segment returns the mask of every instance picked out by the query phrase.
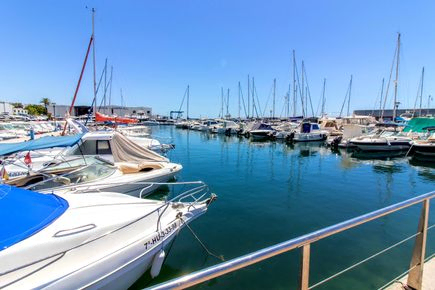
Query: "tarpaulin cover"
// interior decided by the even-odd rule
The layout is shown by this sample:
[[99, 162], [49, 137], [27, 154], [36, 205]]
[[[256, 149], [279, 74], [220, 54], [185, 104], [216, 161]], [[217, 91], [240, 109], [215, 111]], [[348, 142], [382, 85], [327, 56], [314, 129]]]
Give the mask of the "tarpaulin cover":
[[426, 132], [426, 127], [435, 126], [435, 118], [423, 117], [417, 117], [419, 118], [414, 118], [409, 121], [407, 125], [407, 127], [405, 127], [403, 131], [406, 132], [411, 132], [409, 131], [422, 133]]
[[117, 132], [115, 132], [110, 142], [113, 158], [115, 162], [140, 162], [147, 161], [166, 162], [170, 161], [168, 159], [154, 152], [143, 147], [127, 138], [121, 134]]
[[10, 154], [22, 151], [26, 151], [42, 149], [58, 147], [66, 147], [71, 146], [77, 143], [81, 138], [84, 134], [75, 134], [77, 135], [59, 136], [50, 136], [42, 137], [38, 139], [25, 142], [13, 143], [8, 143], [0, 144], [0, 156], [10, 155]]
[[38, 232], [50, 224], [66, 211], [69, 205], [67, 201], [53, 194], [43, 194], [2, 184], [1, 183], [0, 188], [0, 251], [5, 249], [29, 237]]

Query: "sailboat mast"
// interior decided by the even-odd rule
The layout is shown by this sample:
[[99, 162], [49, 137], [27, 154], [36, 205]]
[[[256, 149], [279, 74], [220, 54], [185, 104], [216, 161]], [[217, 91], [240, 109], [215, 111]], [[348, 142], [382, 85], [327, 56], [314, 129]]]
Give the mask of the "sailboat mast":
[[187, 88], [187, 119], [189, 119], [189, 106], [190, 90], [190, 85], [188, 85]]
[[289, 86], [287, 96], [287, 112], [286, 116], [289, 117], [290, 117], [290, 104], [291, 90], [291, 86], [289, 83]]
[[301, 76], [302, 77], [301, 82], [301, 92], [302, 108], [302, 112], [304, 117], [306, 117], [305, 108], [305, 103], [304, 105], [305, 99], [304, 100], [305, 95], [305, 91], [304, 78], [304, 61], [302, 61]]
[[422, 69], [421, 83], [420, 94], [420, 104], [419, 113], [419, 117], [421, 117], [422, 113], [422, 102], [423, 92], [424, 76], [424, 66]]
[[111, 100], [112, 88], [112, 84], [113, 70], [113, 66], [111, 66], [110, 82], [109, 95], [109, 106], [111, 106]]
[[347, 108], [347, 116], [351, 115], [350, 114], [350, 101], [351, 97], [352, 83], [353, 76], [351, 74], [351, 77], [349, 87], [348, 105]]
[[297, 102], [296, 92], [297, 94], [296, 79], [296, 65], [295, 54], [295, 50], [293, 50], [293, 115], [295, 118], [297, 114], [296, 110]]
[[402, 34], [398, 33], [397, 46], [397, 53], [396, 70], [395, 89], [394, 95], [393, 110], [393, 122], [395, 121], [397, 113], [396, 111], [397, 109], [397, 100], [398, 82], [399, 71], [400, 49], [400, 39], [401, 35]]
[[272, 117], [274, 120], [275, 116], [275, 101], [276, 85], [276, 78], [274, 78], [274, 82], [273, 95], [273, 112]]
[[241, 90], [240, 85], [240, 80], [238, 83], [238, 116], [239, 120], [241, 119], [240, 116], [241, 109], [240, 94]]
[[248, 73], [248, 92], [247, 96], [248, 102], [247, 119], [249, 119], [250, 107], [250, 77]]
[[228, 87], [227, 91], [227, 95], [226, 110], [226, 118], [230, 117], [229, 116], [229, 94], [230, 90]]
[[[254, 111], [256, 111], [255, 100], [255, 92], [254, 94], [255, 88], [254, 90], [255, 86], [255, 81], [253, 76], [252, 81], [252, 105], [253, 103], [252, 110], [252, 117], [254, 117]], [[258, 118], [258, 113], [257, 116]]]
[[[381, 92], [380, 97], [380, 101], [379, 114], [381, 114], [382, 109], [382, 105], [383, 99], [382, 100], [383, 96], [384, 84], [384, 77], [382, 80]], [[378, 116], [380, 117], [380, 115]]]
[[93, 47], [92, 45], [93, 51], [93, 83], [94, 101], [95, 101], [94, 106], [94, 117], [97, 111], [97, 97], [96, 78], [96, 62], [95, 43], [95, 35], [94, 31], [95, 23], [94, 19], [95, 17], [95, 10], [96, 9], [92, 8], [92, 29]]
[[104, 104], [104, 110], [106, 114], [107, 106], [106, 100], [107, 88], [107, 56], [105, 61], [104, 78], [104, 94], [103, 98]]
[[325, 92], [326, 82], [326, 78], [324, 78], [323, 86], [322, 99], [322, 108], [321, 115], [322, 117], [325, 113]]
[[221, 104], [220, 117], [223, 118], [224, 118], [223, 111], [224, 96], [223, 95], [223, 87], [221, 87]]

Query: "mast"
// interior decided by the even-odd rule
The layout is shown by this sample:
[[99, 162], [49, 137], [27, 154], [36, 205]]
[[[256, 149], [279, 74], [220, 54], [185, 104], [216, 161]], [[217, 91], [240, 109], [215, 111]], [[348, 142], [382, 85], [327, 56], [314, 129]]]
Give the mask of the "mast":
[[238, 116], [239, 120], [241, 119], [240, 114], [241, 108], [240, 93], [241, 90], [240, 85], [240, 80], [238, 83]]
[[223, 118], [224, 118], [223, 109], [224, 111], [223, 106], [224, 100], [223, 91], [223, 87], [221, 87], [221, 104], [220, 117]]
[[121, 113], [125, 112], [124, 111], [123, 102], [124, 104], [123, 95], [122, 88], [120, 89], [121, 99]]
[[396, 68], [396, 72], [395, 87], [394, 97], [393, 108], [393, 122], [395, 121], [397, 112], [396, 112], [398, 104], [397, 101], [398, 80], [399, 72], [399, 63], [400, 57], [399, 59], [400, 51], [400, 39], [401, 35], [402, 34], [398, 33], [397, 46], [397, 55]]
[[289, 83], [289, 86], [287, 96], [287, 112], [286, 116], [289, 117], [290, 117], [290, 104], [291, 90], [291, 86]]
[[347, 116], [351, 115], [350, 114], [350, 101], [351, 97], [352, 83], [353, 76], [351, 74], [351, 77], [349, 87], [348, 105], [347, 108]]
[[[382, 100], [383, 96], [384, 84], [384, 79], [383, 77], [382, 82], [381, 90], [380, 101], [379, 114], [381, 114], [382, 108], [382, 104], [383, 98]], [[381, 117], [381, 115], [378, 116]]]
[[189, 119], [189, 106], [190, 90], [190, 85], [188, 85], [187, 88], [187, 119]]
[[230, 90], [228, 87], [227, 91], [227, 95], [226, 110], [226, 118], [230, 117], [229, 116], [229, 94]]
[[107, 56], [105, 61], [104, 78], [104, 94], [103, 98], [104, 104], [104, 110], [106, 114], [107, 106], [106, 101], [107, 85]]
[[420, 94], [420, 104], [419, 113], [419, 117], [421, 117], [422, 113], [422, 100], [424, 79], [424, 66], [422, 69], [421, 83]]
[[111, 102], [112, 88], [112, 82], [113, 70], [113, 66], [111, 66], [110, 82], [109, 95], [109, 106], [111, 106]]
[[275, 101], [276, 85], [276, 78], [274, 78], [274, 82], [273, 95], [273, 112], [272, 117], [274, 120], [275, 116]]
[[326, 78], [324, 78], [323, 86], [322, 99], [322, 106], [321, 115], [322, 117], [325, 113], [325, 92], [326, 82]]
[[295, 50], [293, 50], [293, 115], [295, 118], [297, 114], [296, 110], [297, 102], [296, 94], [297, 92], [296, 81], [296, 67], [295, 54]]
[[95, 17], [95, 10], [96, 9], [92, 8], [92, 33], [93, 43], [92, 47], [93, 51], [93, 84], [94, 102], [95, 100], [94, 107], [94, 117], [97, 111], [97, 97], [96, 78], [96, 62], [95, 43], [95, 35], [94, 31], [95, 23], [94, 19]]
[[247, 119], [249, 119], [250, 105], [250, 77], [248, 73], [248, 92], [247, 96], [248, 102]]
[[305, 106], [304, 101], [305, 93], [304, 76], [304, 61], [302, 61], [302, 66], [301, 70], [302, 78], [301, 83], [302, 83], [301, 88], [301, 92], [302, 108], [302, 112], [304, 117], [306, 117]]
[[[255, 92], [254, 94], [255, 88], [254, 90], [255, 86], [255, 81], [253, 76], [252, 81], [252, 105], [253, 103], [252, 110], [252, 117], [254, 117], [254, 111], [256, 111], [255, 100]], [[258, 113], [257, 116], [258, 118]]]

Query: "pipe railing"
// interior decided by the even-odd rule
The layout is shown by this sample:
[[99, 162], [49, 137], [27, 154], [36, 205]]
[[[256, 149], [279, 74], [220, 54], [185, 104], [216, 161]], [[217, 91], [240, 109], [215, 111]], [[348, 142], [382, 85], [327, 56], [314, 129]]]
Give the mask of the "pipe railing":
[[184, 289], [226, 274], [273, 257], [292, 250], [296, 248], [301, 248], [302, 254], [300, 266], [300, 274], [299, 289], [304, 290], [310, 289], [309, 284], [310, 248], [311, 243], [333, 235], [392, 213], [417, 204], [423, 203], [422, 211], [420, 216], [419, 225], [413, 252], [407, 284], [414, 289], [422, 289], [422, 277], [426, 244], [428, 225], [430, 199], [435, 198], [435, 191], [433, 191], [386, 207], [345, 221], [313, 232], [242, 256], [186, 275], [148, 288], [146, 289]]

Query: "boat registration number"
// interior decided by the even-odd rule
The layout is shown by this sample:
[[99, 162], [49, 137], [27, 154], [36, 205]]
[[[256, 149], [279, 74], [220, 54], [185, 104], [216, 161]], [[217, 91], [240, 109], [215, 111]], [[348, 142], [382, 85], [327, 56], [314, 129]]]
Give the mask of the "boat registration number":
[[145, 242], [144, 245], [146, 249], [146, 250], [150, 248], [160, 241], [172, 232], [177, 228], [177, 223], [175, 222], [169, 226], [161, 231], [160, 231], [151, 239]]

